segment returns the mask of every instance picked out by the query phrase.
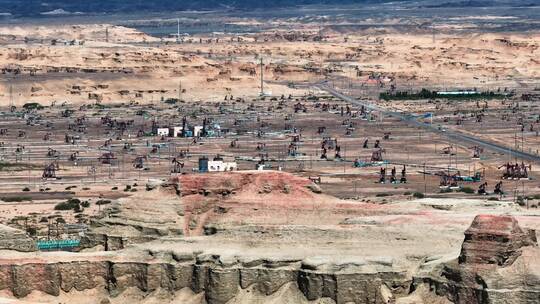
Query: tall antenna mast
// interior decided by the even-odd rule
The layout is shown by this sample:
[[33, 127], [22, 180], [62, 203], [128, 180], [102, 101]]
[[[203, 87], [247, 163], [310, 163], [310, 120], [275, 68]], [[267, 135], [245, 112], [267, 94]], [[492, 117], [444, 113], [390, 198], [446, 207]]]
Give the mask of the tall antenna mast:
[[260, 61], [260, 83], [261, 89], [260, 96], [264, 96], [264, 92], [263, 79], [264, 78], [263, 75], [264, 71], [263, 67], [263, 59], [261, 56]]
[[177, 44], [179, 42], [180, 32], [180, 20], [181, 19], [177, 18], [177, 35], [176, 40]]
[[181, 81], [179, 79], [178, 86], [178, 99], [180, 102], [181, 98], [182, 89], [181, 85]]
[[11, 109], [13, 106], [13, 86], [10, 82], [9, 92], [10, 106]]

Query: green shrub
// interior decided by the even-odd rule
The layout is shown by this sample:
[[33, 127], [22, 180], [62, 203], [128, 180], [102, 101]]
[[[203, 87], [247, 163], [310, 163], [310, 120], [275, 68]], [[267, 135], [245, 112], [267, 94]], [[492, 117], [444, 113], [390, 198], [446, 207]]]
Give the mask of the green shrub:
[[415, 192], [414, 194], [413, 192], [413, 197], [416, 198], [420, 199], [425, 197], [425, 195], [423, 193], [419, 192]]
[[23, 105], [23, 108], [28, 110], [37, 109], [43, 109], [44, 107], [38, 103], [36, 102], [31, 102]]
[[1, 198], [2, 201], [7, 202], [17, 202], [28, 201], [32, 201], [32, 198], [30, 197], [21, 196], [19, 197], [5, 197]]
[[97, 201], [96, 204], [97, 205], [103, 205], [110, 204], [111, 202], [111, 200], [109, 200], [101, 199]]
[[30, 188], [26, 187], [21, 190], [24, 192], [29, 192], [30, 190]]
[[476, 191], [472, 188], [468, 187], [464, 187], [460, 189], [459, 188], [459, 192], [462, 192], [468, 194], [474, 194], [475, 192]]
[[26, 227], [26, 232], [27, 232], [29, 236], [33, 237], [37, 235], [37, 229], [34, 227], [28, 227], [27, 229]]
[[75, 198], [72, 198], [68, 200], [69, 201], [59, 203], [53, 208], [56, 210], [64, 211], [67, 210], [72, 210], [76, 212], [80, 212], [82, 211], [81, 206], [81, 202], [79, 199]]

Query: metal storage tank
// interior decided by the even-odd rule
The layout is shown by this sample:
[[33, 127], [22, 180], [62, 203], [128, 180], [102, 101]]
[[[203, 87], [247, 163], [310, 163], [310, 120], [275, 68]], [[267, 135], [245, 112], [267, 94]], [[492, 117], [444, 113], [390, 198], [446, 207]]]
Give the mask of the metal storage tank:
[[208, 172], [208, 158], [206, 157], [200, 157], [198, 161], [199, 172]]

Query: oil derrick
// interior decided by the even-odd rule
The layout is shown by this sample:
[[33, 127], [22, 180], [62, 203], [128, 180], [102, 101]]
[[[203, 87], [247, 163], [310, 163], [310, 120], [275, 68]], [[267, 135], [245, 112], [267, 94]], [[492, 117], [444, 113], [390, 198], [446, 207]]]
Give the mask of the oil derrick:
[[181, 159], [188, 158], [190, 156], [189, 149], [182, 149], [178, 154], [177, 158]]
[[450, 155], [455, 155], [454, 148], [453, 146], [447, 146], [442, 149], [443, 154]]
[[480, 159], [480, 156], [483, 151], [483, 148], [478, 146], [475, 146], [468, 148], [473, 150], [473, 153], [472, 158], [475, 159]]
[[182, 173], [182, 171], [184, 167], [184, 163], [179, 161], [177, 158], [173, 158], [172, 163], [173, 164], [172, 173]]
[[477, 193], [481, 195], [487, 195], [487, 190], [486, 192], [487, 186], [487, 182], [485, 182], [481, 184], [478, 189]]
[[504, 193], [502, 187], [502, 181], [499, 181], [495, 186], [494, 193], [498, 195], [503, 195]]
[[324, 146], [322, 150], [321, 157], [319, 158], [323, 159], [327, 159], [327, 150]]
[[206, 116], [203, 120], [203, 129], [202, 127], [201, 135], [202, 137], [206, 137], [207, 135], [207, 124], [208, 122]]
[[183, 138], [187, 137], [187, 119], [185, 115], [182, 119], [182, 136]]
[[340, 151], [341, 149], [339, 145], [335, 147], [335, 159], [341, 160], [341, 156]]
[[103, 153], [98, 159], [102, 164], [112, 164], [112, 162], [115, 158], [115, 157], [114, 153], [110, 152], [105, 152], [107, 153]]
[[57, 178], [56, 173], [57, 167], [55, 163], [53, 162], [46, 166], [45, 167], [42, 174], [42, 178], [45, 179], [55, 179]]
[[152, 134], [154, 135], [158, 134], [157, 133], [158, 126], [156, 121], [154, 117], [154, 120], [152, 122]]
[[383, 157], [382, 154], [386, 152], [384, 150], [379, 148], [378, 150], [373, 151], [371, 158], [371, 161], [374, 162], [379, 162], [383, 161]]
[[384, 184], [386, 181], [386, 168], [381, 167], [379, 177], [379, 183], [380, 183]]
[[457, 175], [451, 176], [453, 175], [448, 174], [445, 172], [441, 172], [438, 174], [440, 177], [440, 188], [444, 189], [449, 188], [455, 188], [459, 187], [457, 181]]
[[396, 174], [396, 169], [394, 166], [391, 171], [390, 183], [391, 182], [393, 184], [397, 183]]
[[532, 168], [530, 164], [528, 166], [526, 165], [522, 162], [521, 164], [516, 163], [514, 164], [510, 163], [506, 163], [498, 168], [500, 169], [504, 167], [506, 169], [504, 170], [502, 178], [505, 179], [528, 179], [528, 172], [532, 170], [530, 169]]
[[57, 150], [50, 148], [49, 147], [46, 155], [49, 158], [57, 158], [61, 155], [60, 154]]
[[298, 155], [298, 147], [295, 142], [291, 142], [288, 147], [288, 152], [286, 153], [290, 156], [294, 157]]
[[133, 164], [134, 168], [137, 169], [144, 169], [144, 161], [146, 160], [146, 156], [138, 156], [134, 159]]
[[70, 155], [68, 159], [70, 159], [68, 160], [74, 162], [78, 160], [78, 156], [79, 152], [75, 152], [71, 154]]
[[406, 166], [404, 165], [402, 169], [401, 174], [400, 183], [407, 183], [406, 172]]

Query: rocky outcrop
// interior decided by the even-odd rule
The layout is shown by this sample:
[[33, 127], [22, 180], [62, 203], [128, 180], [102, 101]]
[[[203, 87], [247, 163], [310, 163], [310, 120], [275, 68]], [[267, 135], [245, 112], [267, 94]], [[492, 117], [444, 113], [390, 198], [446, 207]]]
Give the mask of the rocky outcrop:
[[160, 289], [173, 292], [189, 287], [194, 293], [203, 293], [207, 304], [223, 304], [235, 298], [242, 289], [254, 288], [262, 294], [270, 296], [289, 283], [296, 285], [309, 301], [328, 297], [338, 303], [380, 304], [390, 303], [395, 295], [406, 294], [411, 281], [404, 271], [395, 270], [391, 265], [379, 262], [348, 259], [344, 262], [336, 264], [323, 259], [301, 261], [292, 259], [240, 259], [203, 254], [194, 255], [163, 252], [153, 252], [156, 258], [144, 261], [107, 260], [99, 261], [79, 261], [47, 263], [17, 263], [0, 265], [0, 290], [8, 290], [17, 298], [27, 297], [33, 290], [56, 296], [63, 292], [91, 290], [96, 288], [108, 291], [111, 297], [117, 296], [130, 287], [149, 293]]
[[14, 250], [24, 252], [36, 251], [37, 249], [35, 241], [31, 238], [26, 235], [23, 231], [17, 229], [2, 225], [0, 225], [0, 250]]
[[430, 274], [416, 277], [413, 284], [415, 288], [425, 284], [438, 295], [444, 295], [453, 303], [473, 304], [502, 303], [540, 303], [540, 251], [537, 243], [535, 231], [522, 229], [515, 218], [508, 216], [479, 215], [474, 220], [469, 229], [466, 230], [461, 252], [458, 259], [436, 266]]
[[500, 216], [482, 215], [477, 216], [465, 233], [465, 238], [459, 258], [459, 264], [495, 264], [499, 266], [505, 266], [513, 263], [517, 257], [521, 256], [521, 248], [527, 246], [533, 246], [537, 245], [536, 234], [534, 230], [522, 230], [515, 218], [508, 216]]

